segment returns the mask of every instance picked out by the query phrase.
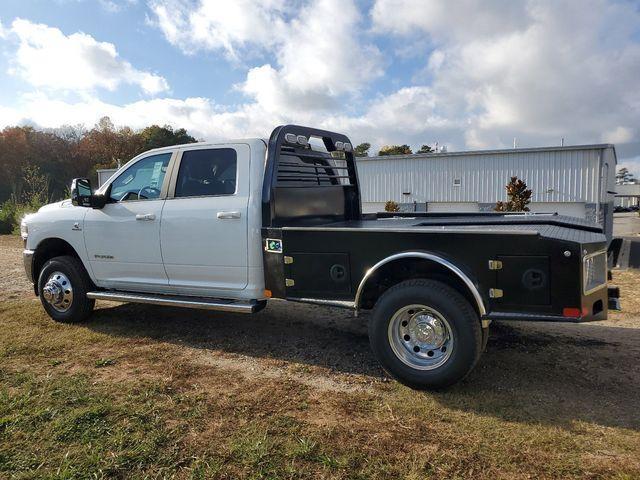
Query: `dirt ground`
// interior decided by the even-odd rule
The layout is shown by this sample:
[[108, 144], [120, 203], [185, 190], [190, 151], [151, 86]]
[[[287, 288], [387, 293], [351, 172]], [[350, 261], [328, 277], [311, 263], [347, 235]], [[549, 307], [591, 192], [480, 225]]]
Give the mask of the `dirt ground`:
[[24, 296], [33, 290], [31, 284], [27, 281], [22, 260], [22, 251], [23, 247], [21, 237], [10, 235], [0, 235], [0, 273], [0, 288], [6, 295], [6, 299], [16, 299]]
[[[628, 270], [614, 272], [614, 282], [621, 287], [623, 312], [611, 312], [607, 321], [584, 324], [558, 324], [527, 322], [494, 323], [487, 349], [475, 370], [467, 379], [444, 394], [436, 395], [402, 390], [402, 398], [428, 399], [466, 419], [489, 417], [507, 431], [515, 425], [528, 428], [541, 424], [569, 434], [577, 446], [596, 429], [604, 442], [621, 442], [615, 431], [634, 439], [632, 446], [628, 439], [610, 451], [593, 451], [593, 457], [581, 457], [595, 477], [617, 475], [621, 478], [631, 478], [640, 473], [640, 340], [640, 272]], [[139, 343], [166, 347], [195, 369], [211, 367], [247, 378], [278, 382], [284, 381], [304, 385], [314, 398], [339, 398], [348, 394], [396, 395], [396, 387], [378, 366], [369, 349], [366, 333], [366, 316], [357, 319], [347, 310], [273, 301], [264, 311], [252, 316], [104, 302], [98, 302], [97, 311], [87, 324], [77, 327], [121, 341], [127, 340], [133, 352]], [[9, 297], [30, 309], [38, 303], [24, 277], [21, 259], [22, 244], [19, 238], [4, 235], [0, 239], [0, 287], [9, 292]], [[324, 411], [313, 422], [342, 422], [344, 413]], [[127, 352], [108, 352], [114, 345], [105, 345], [106, 355], [122, 356], [121, 365], [135, 360], [126, 359]], [[170, 359], [153, 357], [157, 367], [170, 369]], [[469, 438], [483, 438], [481, 427], [468, 433]], [[556, 476], [550, 472], [531, 470], [532, 476]], [[571, 476], [583, 476], [578, 468]], [[131, 372], [140, 371], [131, 363]], [[457, 448], [465, 449], [464, 440]], [[364, 423], [367, 419], [356, 415]]]
[[[311, 367], [320, 367], [324, 373], [343, 374], [305, 378], [305, 383], [330, 384], [337, 388], [348, 387], [356, 376], [364, 384], [382, 379], [383, 373], [369, 351], [366, 336], [366, 314], [358, 319], [348, 310], [278, 301], [272, 301], [264, 311], [254, 316], [216, 314], [194, 310], [162, 308], [142, 305], [130, 305], [99, 301], [96, 308], [113, 313], [121, 313], [120, 320], [99, 326], [117, 335], [147, 335], [193, 347], [195, 356], [208, 363], [227, 365], [227, 360], [237, 368], [243, 364], [252, 371], [260, 366], [263, 359], [276, 359], [286, 362], [295, 361], [307, 373]], [[613, 283], [621, 287], [622, 312], [610, 312], [606, 321], [583, 324], [566, 324], [523, 322], [493, 323], [487, 355], [509, 349], [509, 345], [569, 345], [586, 347], [596, 344], [598, 354], [624, 364], [635, 365], [640, 369], [640, 270], [614, 271]], [[24, 299], [36, 302], [31, 285], [25, 278], [21, 255], [22, 243], [18, 236], [0, 235], [0, 271], [5, 272], [0, 278], [0, 287], [6, 291], [9, 299]], [[610, 375], [609, 366], [594, 364], [592, 353], [583, 352], [593, 374]], [[281, 368], [288, 370], [293, 366], [289, 363], [277, 362], [279, 367], [267, 374], [277, 376]], [[254, 342], [250, 353], [247, 349], [247, 339], [253, 337]], [[213, 350], [219, 354], [214, 361], [207, 353]], [[637, 387], [640, 382], [640, 374], [634, 378]], [[266, 362], [272, 367], [275, 362]]]
[[640, 215], [636, 212], [624, 212], [622, 213], [614, 213], [614, 220], [613, 233], [615, 237], [636, 237], [640, 236]]
[[[246, 369], [277, 377], [282, 371], [299, 370], [305, 373], [299, 377], [305, 383], [342, 389], [355, 384], [362, 385], [386, 379], [369, 351], [366, 335], [366, 315], [357, 319], [347, 310], [273, 300], [264, 311], [254, 316], [228, 315], [198, 311], [123, 304], [99, 301], [96, 308], [118, 315], [119, 320], [95, 326], [116, 335], [142, 335], [177, 343], [193, 349], [194, 361]], [[629, 366], [634, 375], [634, 387], [640, 387], [640, 270], [614, 271], [613, 283], [621, 287], [623, 311], [609, 312], [609, 320], [582, 324], [567, 324], [520, 322], [493, 323], [487, 356], [507, 354], [512, 346], [536, 349], [543, 345], [548, 348], [557, 347], [553, 360], [545, 358], [539, 368], [551, 365], [562, 369], [561, 358], [575, 353], [585, 358], [578, 363], [588, 365], [593, 376], [611, 377], [611, 366], [608, 361], [600, 364], [594, 361], [594, 355]], [[23, 298], [37, 303], [31, 285], [25, 278], [21, 257], [22, 243], [18, 236], [0, 236], [0, 270], [7, 274], [0, 276], [0, 287], [8, 292], [11, 299]], [[481, 362], [477, 371], [487, 367], [487, 362]], [[480, 382], [481, 372], [474, 375]]]

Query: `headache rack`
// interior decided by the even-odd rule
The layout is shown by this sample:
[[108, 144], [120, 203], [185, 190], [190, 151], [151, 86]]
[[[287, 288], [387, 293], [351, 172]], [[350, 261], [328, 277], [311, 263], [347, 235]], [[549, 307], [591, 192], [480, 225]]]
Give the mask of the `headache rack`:
[[351, 185], [355, 184], [355, 178], [350, 173], [345, 159], [337, 159], [328, 154], [324, 154], [320, 152], [309, 151], [300, 153], [289, 147], [282, 147], [277, 167], [277, 186], [281, 187], [328, 186]]
[[263, 189], [263, 227], [278, 227], [294, 225], [316, 225], [333, 221], [342, 221], [361, 218], [361, 209], [357, 175], [351, 143], [346, 136], [332, 132], [294, 125], [276, 127], [270, 138], [268, 148]]

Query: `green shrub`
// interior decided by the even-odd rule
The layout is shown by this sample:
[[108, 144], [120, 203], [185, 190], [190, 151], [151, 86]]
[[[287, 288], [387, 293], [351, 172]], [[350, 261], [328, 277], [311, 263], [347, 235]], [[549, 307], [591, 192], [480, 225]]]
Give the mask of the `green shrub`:
[[390, 200], [385, 203], [385, 212], [399, 212], [400, 210], [398, 203]]
[[10, 199], [0, 205], [0, 234], [20, 234], [20, 222], [24, 216], [30, 213], [36, 212], [44, 203], [39, 200], [32, 200], [31, 202], [23, 203], [16, 202], [15, 199]]

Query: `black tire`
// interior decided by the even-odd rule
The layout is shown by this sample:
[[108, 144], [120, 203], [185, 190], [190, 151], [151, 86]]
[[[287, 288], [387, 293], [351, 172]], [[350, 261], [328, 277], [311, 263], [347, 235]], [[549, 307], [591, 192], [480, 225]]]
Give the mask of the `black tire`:
[[[422, 279], [404, 281], [387, 290], [376, 302], [369, 324], [369, 337], [372, 350], [384, 369], [392, 376], [407, 386], [417, 389], [437, 389], [449, 386], [463, 379], [473, 369], [482, 352], [482, 331], [479, 317], [474, 309], [460, 293], [447, 285], [437, 281]], [[423, 369], [409, 365], [396, 354], [390, 338], [395, 327], [390, 325], [396, 313], [413, 305], [423, 305], [439, 313], [448, 325], [448, 338], [452, 338], [449, 355], [439, 353], [443, 364]], [[404, 353], [407, 358], [412, 356], [408, 347], [409, 354]], [[406, 334], [403, 338], [407, 340], [410, 336]], [[402, 325], [408, 323], [403, 320]], [[412, 310], [407, 310], [410, 315]]]
[[[57, 322], [72, 323], [83, 322], [92, 312], [95, 305], [95, 300], [87, 298], [87, 293], [93, 289], [93, 284], [80, 260], [72, 256], [59, 256], [51, 259], [46, 262], [40, 272], [38, 280], [38, 290], [40, 299], [44, 308], [50, 317]], [[71, 285], [72, 298], [67, 305], [59, 305], [60, 309], [56, 309], [53, 304], [45, 299], [44, 288], [48, 281], [56, 271], [67, 277]], [[67, 285], [58, 285], [64, 288]], [[64, 312], [59, 310], [64, 308]]]

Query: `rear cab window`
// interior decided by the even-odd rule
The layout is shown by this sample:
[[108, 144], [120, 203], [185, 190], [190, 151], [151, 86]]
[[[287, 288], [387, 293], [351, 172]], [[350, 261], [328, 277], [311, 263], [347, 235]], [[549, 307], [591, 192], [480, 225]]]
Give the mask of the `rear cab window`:
[[236, 193], [237, 170], [237, 154], [234, 148], [219, 148], [217, 149], [206, 149], [190, 150], [183, 152], [177, 177], [175, 191], [175, 198], [209, 196], [232, 195]]

